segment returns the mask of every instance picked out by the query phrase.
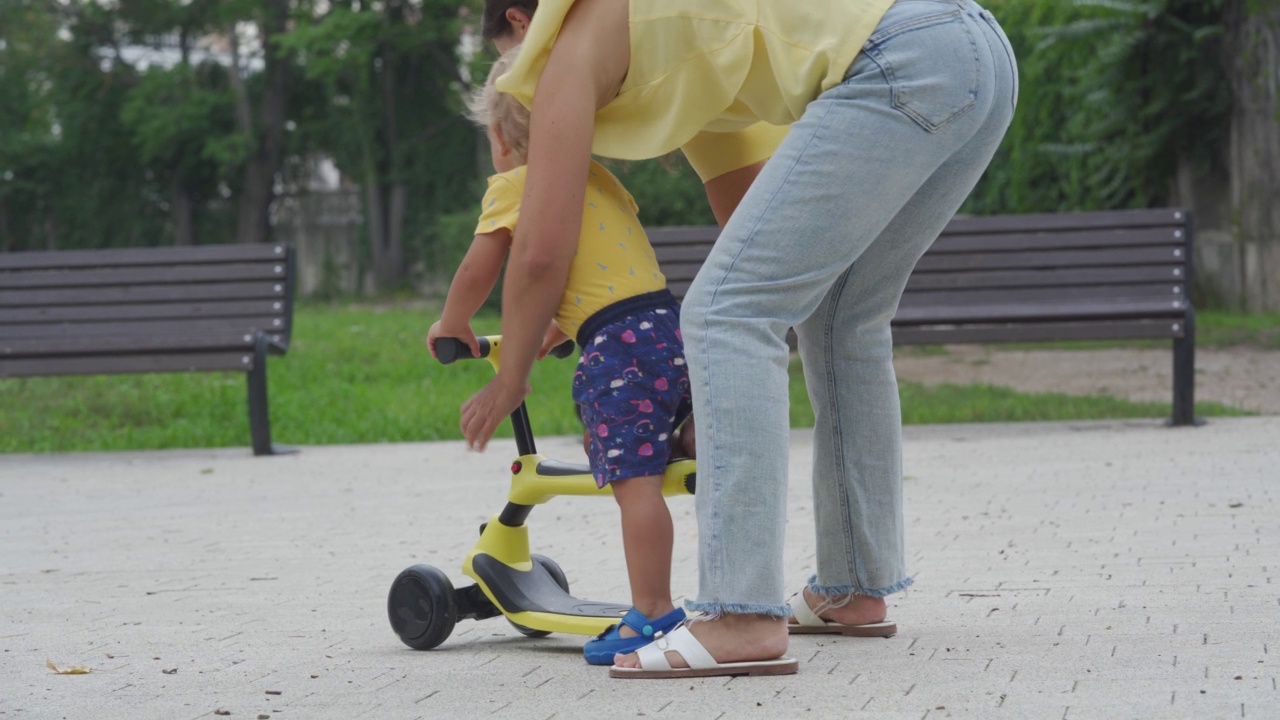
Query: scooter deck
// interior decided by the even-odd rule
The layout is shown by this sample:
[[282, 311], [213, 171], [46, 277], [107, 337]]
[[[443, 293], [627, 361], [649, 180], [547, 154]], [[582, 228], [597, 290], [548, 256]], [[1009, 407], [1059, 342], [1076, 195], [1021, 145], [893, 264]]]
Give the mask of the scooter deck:
[[481, 553], [471, 559], [472, 569], [506, 615], [521, 612], [537, 612], [577, 617], [618, 619], [628, 611], [628, 605], [590, 601], [576, 598], [564, 591], [541, 565], [534, 563], [531, 570], [523, 571], [512, 568], [492, 556]]

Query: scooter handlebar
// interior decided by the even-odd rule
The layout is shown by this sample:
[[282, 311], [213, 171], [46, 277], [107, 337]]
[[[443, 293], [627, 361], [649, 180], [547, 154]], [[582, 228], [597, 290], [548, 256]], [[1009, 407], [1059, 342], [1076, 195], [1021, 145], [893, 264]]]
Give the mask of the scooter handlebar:
[[[479, 355], [473, 355], [471, 349], [460, 339], [449, 337], [440, 337], [435, 340], [435, 350], [438, 361], [446, 366], [458, 360], [473, 359], [482, 359], [488, 357], [493, 347], [501, 342], [501, 336], [477, 336], [480, 351]], [[557, 358], [563, 359], [571, 355], [575, 346], [573, 340], [567, 340], [551, 350], [549, 354]]]
[[468, 345], [458, 338], [448, 337], [438, 337], [435, 341], [434, 347], [436, 356], [439, 362], [444, 365], [449, 365], [458, 360], [473, 359], [479, 359], [487, 357], [491, 348], [491, 343], [487, 337], [477, 337], [480, 353], [474, 356]]

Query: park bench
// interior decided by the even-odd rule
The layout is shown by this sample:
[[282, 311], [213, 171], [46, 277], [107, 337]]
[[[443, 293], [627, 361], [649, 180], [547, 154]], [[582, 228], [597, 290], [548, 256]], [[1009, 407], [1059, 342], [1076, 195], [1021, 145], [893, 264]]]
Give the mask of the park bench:
[[[1137, 339], [1172, 339], [1173, 361], [1172, 425], [1194, 425], [1194, 311], [1190, 300], [1192, 227], [1190, 213], [1180, 208], [954, 218], [915, 267], [891, 327], [896, 345]], [[717, 227], [654, 227], [647, 231], [672, 291], [682, 297], [718, 235]], [[803, 252], [802, 239], [797, 238], [797, 252]]]
[[266, 355], [287, 352], [291, 330], [295, 264], [293, 249], [280, 245], [220, 245], [208, 246], [0, 253], [0, 378], [117, 373], [235, 371], [247, 373], [248, 407], [253, 451], [257, 456], [283, 452], [272, 445], [268, 409]]

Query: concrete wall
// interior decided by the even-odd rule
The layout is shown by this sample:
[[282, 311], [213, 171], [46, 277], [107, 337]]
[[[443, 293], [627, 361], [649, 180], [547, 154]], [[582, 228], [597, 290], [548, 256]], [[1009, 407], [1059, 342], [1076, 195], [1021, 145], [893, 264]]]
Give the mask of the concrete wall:
[[275, 239], [297, 248], [298, 266], [297, 294], [301, 297], [331, 297], [337, 295], [360, 295], [372, 286], [371, 274], [361, 248], [361, 206], [357, 190], [341, 190], [281, 198], [273, 209]]
[[1185, 168], [1176, 181], [1175, 202], [1192, 208], [1196, 218], [1196, 282], [1201, 295], [1236, 309], [1255, 311], [1280, 311], [1280, 88], [1280, 7], [1273, 2], [1260, 3], [1255, 0], [1231, 0], [1226, 15], [1226, 48], [1228, 68], [1235, 97], [1228, 144], [1219, 170], [1198, 178]]

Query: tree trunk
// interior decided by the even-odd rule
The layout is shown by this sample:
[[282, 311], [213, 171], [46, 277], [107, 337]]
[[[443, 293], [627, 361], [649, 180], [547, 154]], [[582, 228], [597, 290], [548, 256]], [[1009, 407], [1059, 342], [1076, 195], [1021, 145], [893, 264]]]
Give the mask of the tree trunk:
[[[379, 168], [381, 175], [368, 178], [372, 182], [376, 182], [376, 193], [370, 193], [369, 204], [377, 207], [376, 216], [372, 211], [369, 220], [370, 239], [376, 293], [392, 292], [404, 277], [403, 225], [407, 211], [407, 187], [399, 177], [400, 173], [395, 159], [399, 145], [395, 82], [400, 69], [399, 58], [393, 47], [384, 44], [378, 55], [382, 62], [377, 71], [382, 104], [382, 133], [388, 155]], [[388, 13], [396, 8], [392, 2], [388, 7]]]
[[[240, 130], [254, 140], [255, 151], [246, 163], [238, 206], [237, 243], [266, 243], [270, 236], [270, 208], [274, 199], [276, 178], [282, 166], [284, 153], [284, 128], [286, 116], [286, 85], [288, 77], [288, 62], [271, 40], [285, 31], [288, 18], [288, 0], [271, 0], [266, 6], [267, 16], [259, 25], [264, 49], [264, 84], [259, 104], [258, 127], [251, 125], [249, 100], [242, 78], [236, 77], [239, 71], [238, 60], [232, 73], [237, 105], [237, 114]], [[233, 34], [233, 60], [236, 54]]]
[[6, 204], [1, 198], [0, 200], [0, 252], [7, 252], [13, 250], [13, 237], [10, 229]]
[[176, 245], [187, 246], [196, 244], [195, 217], [195, 211], [197, 204], [188, 186], [175, 174], [170, 184], [171, 211]]
[[44, 218], [43, 225], [43, 229], [45, 236], [45, 249], [50, 251], [57, 250], [57, 239], [59, 223], [55, 214], [50, 213]]

